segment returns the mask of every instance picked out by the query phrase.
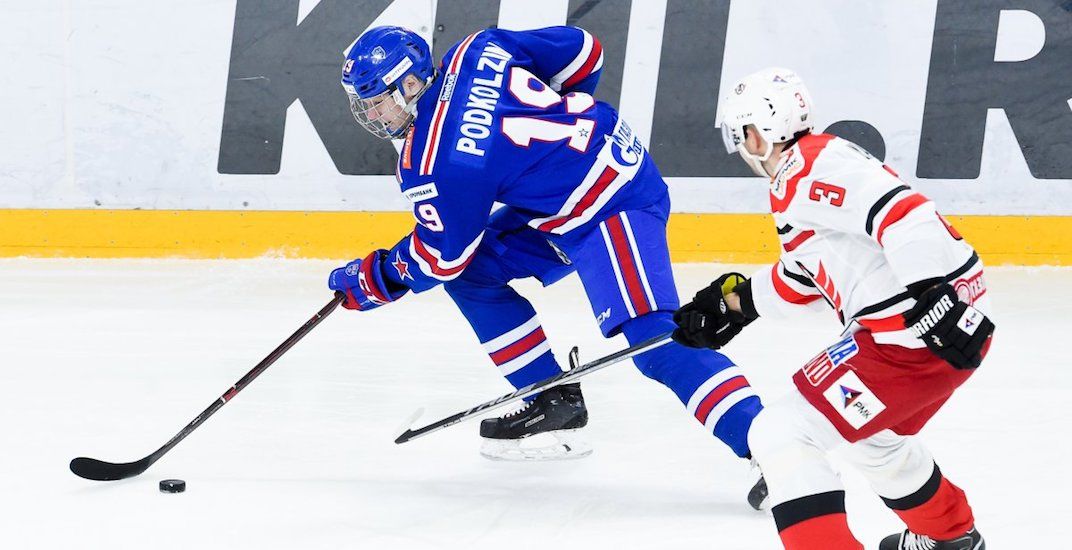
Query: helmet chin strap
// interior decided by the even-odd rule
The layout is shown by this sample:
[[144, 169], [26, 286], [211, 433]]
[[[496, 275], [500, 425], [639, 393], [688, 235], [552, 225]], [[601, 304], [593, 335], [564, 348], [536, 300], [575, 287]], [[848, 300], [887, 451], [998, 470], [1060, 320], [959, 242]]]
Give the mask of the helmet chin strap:
[[432, 75], [425, 80], [422, 87], [409, 102], [401, 101], [400, 104], [403, 105], [403, 110], [410, 114], [415, 114], [416, 105], [426, 91], [430, 88], [432, 84], [439, 75], [438, 71], [434, 71]]
[[414, 96], [409, 102], [405, 101], [405, 97], [400, 87], [396, 86], [391, 95], [398, 105], [402, 107], [402, 111], [409, 116], [409, 120], [404, 123], [398, 130], [392, 133], [392, 139], [398, 139], [402, 138], [412, 125], [416, 115], [416, 108], [419, 101], [435, 80], [438, 75], [438, 71], [435, 71], [432, 76], [426, 79], [423, 86]]
[[762, 155], [754, 155], [748, 152], [743, 141], [738, 146], [738, 150], [741, 157], [745, 160], [748, 165], [757, 176], [768, 178], [773, 177], [767, 171], [763, 163], [769, 159], [774, 149], [772, 143], [766, 143], [766, 152]]

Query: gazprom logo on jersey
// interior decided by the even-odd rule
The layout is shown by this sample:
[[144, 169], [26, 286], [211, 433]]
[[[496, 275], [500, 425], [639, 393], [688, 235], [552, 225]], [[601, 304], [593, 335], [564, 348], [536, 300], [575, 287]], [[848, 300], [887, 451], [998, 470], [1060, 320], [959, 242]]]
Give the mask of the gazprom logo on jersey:
[[633, 132], [629, 125], [619, 118], [613, 133], [605, 138], [612, 143], [611, 152], [615, 160], [620, 164], [624, 166], [633, 166], [638, 164], [643, 159], [644, 149], [642, 142]]

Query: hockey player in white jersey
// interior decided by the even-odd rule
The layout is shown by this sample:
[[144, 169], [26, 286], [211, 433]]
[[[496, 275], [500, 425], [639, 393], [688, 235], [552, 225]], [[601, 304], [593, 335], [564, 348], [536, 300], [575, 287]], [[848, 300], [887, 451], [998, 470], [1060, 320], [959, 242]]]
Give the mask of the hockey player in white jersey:
[[847, 527], [843, 487], [825, 457], [827, 451], [847, 444], [846, 454], [885, 502], [907, 525], [907, 530], [881, 540], [881, 550], [981, 550], [985, 548], [964, 493], [943, 476], [928, 450], [914, 436], [985, 358], [994, 331], [982, 265], [976, 253], [926, 198], [901, 181], [894, 171], [851, 142], [829, 135], [813, 133], [812, 99], [800, 78], [787, 69], [767, 69], [738, 81], [720, 104], [721, 126], [728, 153], [739, 153], [752, 169], [770, 182], [770, 205], [783, 250], [780, 261], [747, 279], [736, 273], [723, 275], [675, 314], [675, 339], [688, 345], [718, 349], [758, 317], [783, 317], [801, 310], [832, 309], [846, 328], [839, 340], [794, 374], [795, 391], [771, 404], [756, 417], [749, 435], [750, 446], [766, 477], [774, 519], [786, 549], [864, 549]]

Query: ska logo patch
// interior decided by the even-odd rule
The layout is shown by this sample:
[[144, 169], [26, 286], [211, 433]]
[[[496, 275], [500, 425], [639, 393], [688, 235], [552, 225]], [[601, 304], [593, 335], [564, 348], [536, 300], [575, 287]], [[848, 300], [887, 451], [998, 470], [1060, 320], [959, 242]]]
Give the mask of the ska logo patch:
[[829, 347], [823, 352], [809, 362], [802, 370], [805, 377], [813, 386], [817, 387], [839, 366], [858, 353], [859, 347], [855, 340], [854, 336], [850, 334], [840, 341]]
[[855, 429], [859, 429], [866, 425], [885, 410], [886, 406], [859, 378], [854, 371], [848, 370], [823, 393], [824, 397], [842, 417]]
[[395, 260], [392, 264], [398, 274], [401, 281], [405, 281], [407, 278], [413, 280], [412, 276], [409, 272], [409, 263], [405, 261], [401, 258], [400, 252], [397, 252]]

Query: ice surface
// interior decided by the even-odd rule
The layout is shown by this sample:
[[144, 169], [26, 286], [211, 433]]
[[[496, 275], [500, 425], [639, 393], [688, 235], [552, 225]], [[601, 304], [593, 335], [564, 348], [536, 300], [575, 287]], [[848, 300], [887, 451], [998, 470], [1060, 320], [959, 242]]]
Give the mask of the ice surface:
[[[324, 283], [332, 263], [288, 260], [216, 261], [0, 260], [0, 548], [190, 549], [203, 548], [548, 549], [779, 549], [772, 520], [747, 508], [748, 468], [690, 418], [670, 392], [624, 363], [595, 374], [584, 383], [592, 419], [588, 431], [596, 452], [585, 460], [555, 463], [494, 463], [478, 456], [477, 423], [462, 424], [399, 447], [392, 443], [399, 424], [419, 405], [427, 409], [424, 423], [509, 391], [444, 293], [436, 290], [370, 313], [338, 311], [172, 452], [137, 479], [106, 483], [81, 480], [66, 469], [75, 455], [126, 462], [154, 451], [331, 298]], [[998, 335], [988, 362], [923, 432], [947, 474], [969, 492], [982, 532], [995, 549], [1050, 547], [1070, 508], [1068, 415], [1072, 373], [1065, 356], [1072, 312], [1072, 270], [991, 267], [987, 273], [997, 313]], [[830, 314], [795, 324], [764, 320], [749, 327], [728, 349], [764, 396], [786, 392], [790, 374], [838, 334]], [[533, 299], [560, 360], [574, 343], [589, 360], [625, 344], [600, 338], [576, 277], [547, 289], [526, 281], [518, 286]], [[845, 471], [851, 525], [870, 548], [900, 525], [855, 472]], [[686, 264], [677, 268], [681, 293], [691, 295], [724, 267]], [[156, 482], [169, 477], [188, 481], [185, 494], [160, 494]]]

